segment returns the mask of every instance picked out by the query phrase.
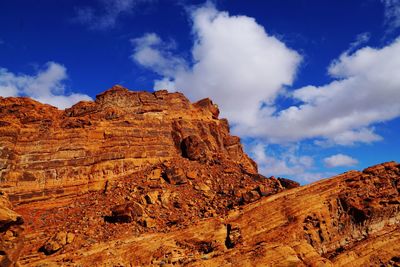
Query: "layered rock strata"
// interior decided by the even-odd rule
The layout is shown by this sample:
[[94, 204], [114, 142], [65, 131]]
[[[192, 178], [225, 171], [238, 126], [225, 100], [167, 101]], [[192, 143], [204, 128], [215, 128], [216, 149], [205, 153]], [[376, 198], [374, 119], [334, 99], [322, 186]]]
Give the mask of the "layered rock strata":
[[120, 86], [114, 87], [97, 96], [95, 102], [81, 102], [64, 111], [48, 105], [42, 104], [28, 98], [0, 98], [0, 187], [7, 191], [14, 202], [28, 202], [32, 200], [49, 199], [57, 196], [74, 195], [92, 190], [101, 190], [108, 181], [112, 181], [133, 173], [151, 165], [161, 163], [177, 157], [206, 161], [216, 157], [234, 161], [249, 173], [257, 173], [256, 165], [243, 151], [239, 138], [230, 135], [227, 119], [218, 119], [219, 109], [207, 98], [193, 104], [180, 93], [171, 93], [160, 91], [154, 93], [130, 91]]
[[225, 217], [219, 216], [201, 220], [181, 229], [174, 229], [166, 233], [159, 230], [153, 233], [144, 233], [139, 236], [129, 234], [102, 242], [94, 242], [90, 245], [77, 247], [72, 246], [50, 257], [44, 257], [35, 264], [68, 264], [72, 266], [88, 266], [92, 264], [100, 266], [161, 266], [167, 264], [197, 266], [400, 266], [400, 167], [398, 163], [391, 162], [369, 168], [361, 172], [353, 171], [306, 186], [293, 189], [260, 199], [241, 208], [232, 209]]
[[243, 151], [239, 138], [230, 135], [228, 121], [219, 118], [218, 108], [208, 98], [191, 104], [182, 94], [159, 91], [154, 93], [132, 92], [120, 86], [116, 86], [99, 95], [94, 102], [81, 102], [64, 111], [26, 98], [0, 98], [0, 266], [163, 266], [167, 264], [204, 266], [400, 266], [400, 165], [394, 161], [368, 168], [361, 172], [353, 171], [303, 187], [293, 181], [283, 178], [265, 177], [257, 173], [257, 166]]

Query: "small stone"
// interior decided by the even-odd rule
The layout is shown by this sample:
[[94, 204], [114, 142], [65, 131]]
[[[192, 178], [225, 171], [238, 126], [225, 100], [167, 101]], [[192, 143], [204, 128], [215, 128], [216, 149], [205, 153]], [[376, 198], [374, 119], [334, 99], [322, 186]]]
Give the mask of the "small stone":
[[3, 238], [4, 240], [9, 241], [13, 240], [17, 237], [15, 237], [13, 232], [10, 230], [9, 230], [4, 234]]
[[186, 175], [188, 179], [192, 179], [192, 180], [197, 178], [198, 174], [197, 170], [191, 170], [189, 171], [188, 171]]
[[268, 196], [274, 194], [275, 192], [274, 188], [273, 188], [269, 186], [263, 185], [259, 185], [257, 189], [259, 192], [261, 196]]
[[235, 173], [236, 172], [235, 169], [231, 168], [225, 168], [224, 171], [224, 173]]
[[67, 233], [66, 242], [68, 244], [72, 243], [75, 237], [76, 236], [72, 233]]
[[209, 186], [203, 183], [199, 183], [197, 187], [198, 188], [197, 190], [205, 192], [207, 192], [211, 190]]
[[150, 228], [154, 228], [156, 227], [156, 223], [154, 219], [147, 217], [148, 218], [144, 218], [142, 222], [144, 227]]
[[161, 196], [160, 198], [162, 206], [165, 208], [167, 208], [167, 207], [170, 203], [170, 192], [164, 192]]
[[146, 203], [149, 204], [155, 204], [158, 199], [158, 193], [157, 191], [153, 191], [148, 193], [147, 193], [145, 197]]
[[153, 170], [152, 170], [150, 174], [146, 177], [150, 180], [159, 180], [161, 178], [162, 174], [162, 169], [158, 168]]

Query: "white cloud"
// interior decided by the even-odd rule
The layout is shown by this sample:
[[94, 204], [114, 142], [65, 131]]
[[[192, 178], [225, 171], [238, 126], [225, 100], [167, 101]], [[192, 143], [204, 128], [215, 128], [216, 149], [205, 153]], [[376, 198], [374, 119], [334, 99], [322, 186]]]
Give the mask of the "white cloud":
[[389, 32], [394, 30], [400, 27], [400, 0], [381, 0], [384, 6], [384, 10], [385, 24], [388, 28]]
[[313, 157], [305, 155], [301, 156], [299, 145], [295, 145], [281, 146], [279, 151], [264, 143], [260, 142], [256, 142], [247, 146], [247, 151], [252, 158], [257, 162], [260, 173], [266, 176], [271, 176], [271, 175], [289, 178], [293, 179], [301, 183], [309, 183], [323, 178], [332, 176], [334, 173], [327, 173], [315, 172], [314, 159]]
[[344, 167], [353, 166], [358, 164], [358, 160], [351, 157], [347, 155], [341, 154], [337, 154], [326, 158], [323, 160], [326, 166], [331, 168], [336, 167]]
[[[154, 34], [148, 34], [140, 39], [145, 39], [152, 35], [153, 43], [145, 45], [136, 45], [132, 58], [138, 63], [155, 71], [165, 77], [155, 83], [155, 88], [160, 89], [168, 85], [168, 90], [177, 90], [182, 92], [192, 100], [196, 100], [210, 96], [220, 107], [223, 116], [227, 116], [233, 124], [256, 124], [257, 113], [264, 102], [271, 104], [284, 85], [290, 85], [294, 79], [295, 71], [301, 59], [300, 55], [287, 47], [280, 41], [274, 37], [267, 34], [264, 29], [252, 18], [245, 16], [231, 16], [226, 12], [218, 12], [213, 5], [207, 4], [192, 11], [191, 16], [193, 24], [194, 45], [192, 49], [193, 65], [189, 70], [181, 58], [172, 56], [164, 50], [154, 47], [154, 43], [159, 44], [159, 38]], [[165, 71], [170, 66], [169, 72]]]
[[284, 86], [292, 84], [301, 56], [274, 37], [267, 34], [263, 28], [254, 19], [244, 16], [231, 16], [227, 13], [217, 11], [213, 5], [207, 4], [202, 7], [193, 10], [191, 16], [193, 23], [194, 44], [192, 50], [194, 64], [190, 67], [182, 58], [173, 55], [166, 44], [154, 33], [133, 40], [134, 48], [132, 59], [143, 66], [153, 70], [164, 77], [155, 82], [155, 89], [179, 90], [193, 100], [210, 96], [220, 107], [222, 116], [226, 116], [234, 127], [234, 133], [243, 137], [248, 136], [262, 139], [274, 143], [293, 142], [309, 139], [320, 139], [315, 143], [332, 143], [348, 145], [358, 142], [374, 142], [382, 138], [374, 132], [373, 124], [393, 119], [400, 115], [400, 75], [400, 39], [381, 49], [377, 48], [365, 47], [350, 53], [354, 48], [369, 40], [368, 33], [360, 34], [354, 43], [350, 44], [350, 49], [344, 53], [329, 66], [328, 72], [334, 81], [322, 86], [308, 86], [292, 91], [288, 96], [298, 104], [279, 111], [275, 105], [277, 95], [286, 93]]
[[366, 143], [370, 143], [382, 140], [382, 137], [374, 133], [374, 128], [361, 128], [356, 130], [351, 130], [342, 132], [330, 137], [330, 139], [319, 140], [315, 140], [314, 144], [321, 146], [330, 147], [336, 145], [340, 145], [347, 146], [352, 145], [358, 142]]
[[65, 90], [64, 82], [67, 78], [66, 68], [58, 63], [52, 62], [48, 62], [43, 69], [38, 71], [36, 75], [15, 74], [3, 68], [0, 68], [0, 96], [6, 97], [15, 96], [28, 96], [40, 102], [50, 104], [62, 109], [69, 107], [82, 100], [92, 100], [89, 96], [83, 94], [73, 93], [66, 95]]
[[173, 55], [170, 50], [175, 48], [175, 44], [172, 42], [167, 43], [167, 42], [162, 41], [158, 35], [154, 33], [147, 33], [141, 37], [137, 38], [131, 40], [132, 45], [134, 46], [134, 50], [131, 58], [138, 63], [143, 66], [152, 70], [160, 75], [165, 76], [171, 76], [180, 71], [184, 71], [186, 68], [186, 63], [184, 59]]
[[[252, 18], [245, 16], [232, 16], [225, 12], [219, 12], [212, 4], [208, 3], [190, 11], [193, 38], [192, 57], [187, 60], [173, 53], [174, 47], [154, 33], [149, 33], [132, 41], [134, 48], [131, 58], [137, 63], [159, 74], [161, 78], [155, 81], [155, 89], [164, 89], [181, 91], [193, 101], [209, 96], [220, 107], [221, 115], [227, 117], [233, 127], [233, 133], [243, 137], [250, 137], [256, 139], [260, 145], [254, 146], [250, 152], [258, 163], [262, 174], [292, 176], [308, 181], [327, 176], [332, 173], [312, 173], [313, 165], [304, 164], [310, 159], [295, 155], [290, 150], [273, 153], [264, 151], [272, 144], [291, 144], [311, 140], [313, 144], [324, 146], [338, 145], [351, 145], [358, 142], [369, 143], [383, 139], [374, 131], [378, 123], [387, 121], [400, 116], [400, 38], [381, 48], [363, 47], [369, 40], [369, 33], [359, 34], [344, 53], [332, 62], [327, 70], [332, 82], [319, 86], [311, 85], [291, 91], [285, 87], [290, 86], [296, 76], [302, 57], [275, 37], [270, 35]], [[280, 110], [277, 100], [278, 96], [286, 97], [293, 105]]]
[[301, 102], [300, 104], [280, 111], [274, 116], [262, 111], [258, 118], [258, 126], [249, 128], [246, 124], [239, 126], [238, 132], [244, 135], [250, 135], [260, 137], [265, 137], [272, 142], [293, 141], [315, 138], [321, 138], [341, 144], [351, 144], [355, 142], [369, 142], [376, 141], [381, 139], [373, 130], [371, 125], [392, 119], [400, 116], [400, 78], [398, 74], [400, 70], [400, 39], [381, 49], [368, 47], [362, 48], [351, 54], [344, 53], [330, 65], [328, 72], [334, 79], [331, 83], [321, 86], [307, 86], [294, 91], [291, 96]]
[[110, 29], [116, 26], [118, 19], [122, 16], [131, 14], [139, 3], [152, 1], [150, 0], [98, 0], [99, 7], [95, 8], [86, 6], [77, 8], [76, 12], [76, 16], [74, 19], [74, 21], [87, 25], [91, 30], [105, 30]]

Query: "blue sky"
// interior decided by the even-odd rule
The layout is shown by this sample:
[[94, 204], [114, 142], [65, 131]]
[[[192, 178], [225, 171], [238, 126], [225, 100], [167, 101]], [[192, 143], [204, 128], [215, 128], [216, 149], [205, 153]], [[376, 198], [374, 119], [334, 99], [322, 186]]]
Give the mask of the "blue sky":
[[262, 174], [291, 178], [306, 183], [351, 169], [359, 169], [382, 162], [393, 160], [400, 161], [400, 142], [397, 135], [400, 130], [400, 0], [334, 1], [300, 0], [284, 1], [193, 1], [147, 0], [37, 1], [7, 0], [0, 3], [0, 96], [28, 96], [64, 109], [80, 100], [87, 100], [115, 84], [121, 84], [133, 90], [149, 90], [164, 88], [181, 91], [193, 101], [209, 96], [219, 105], [222, 115], [229, 118], [233, 132], [242, 138], [247, 152], [258, 162]]

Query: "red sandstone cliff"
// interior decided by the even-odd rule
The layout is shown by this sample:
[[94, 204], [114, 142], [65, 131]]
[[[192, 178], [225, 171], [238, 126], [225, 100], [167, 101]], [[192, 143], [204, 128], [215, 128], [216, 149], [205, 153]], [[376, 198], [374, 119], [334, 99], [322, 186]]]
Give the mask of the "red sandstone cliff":
[[120, 86], [114, 87], [97, 96], [95, 102], [81, 102], [64, 111], [59, 110], [51, 106], [42, 104], [27, 98], [0, 98], [0, 186], [9, 193], [12, 200], [16, 202], [44, 199], [59, 195], [74, 194], [78, 191], [83, 193], [91, 189], [96, 190], [104, 187], [107, 181], [112, 181], [154, 164], [161, 163], [177, 157], [185, 157], [193, 160], [226, 159], [233, 161], [249, 173], [257, 173], [256, 164], [243, 152], [239, 138], [230, 135], [228, 123], [225, 119], [218, 119], [218, 109], [208, 98], [192, 104], [180, 93], [170, 93], [159, 91], [154, 93], [130, 91]]
[[[82, 102], [64, 111], [24, 98], [0, 98], [0, 188], [3, 193], [0, 199], [0, 265], [13, 266], [18, 258], [21, 266], [136, 266], [169, 264], [207, 266], [400, 266], [400, 165], [393, 162], [372, 167], [361, 172], [353, 171], [303, 187], [290, 181], [264, 177], [258, 174], [255, 163], [243, 152], [239, 138], [230, 135], [227, 121], [218, 117], [219, 110], [208, 98], [192, 104], [182, 94], [159, 91], [154, 93], [132, 92], [118, 85], [97, 96], [95, 102]], [[9, 194], [13, 207], [5, 192]]]

